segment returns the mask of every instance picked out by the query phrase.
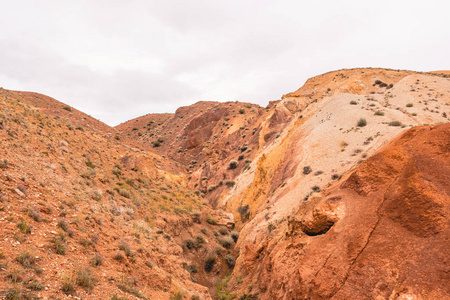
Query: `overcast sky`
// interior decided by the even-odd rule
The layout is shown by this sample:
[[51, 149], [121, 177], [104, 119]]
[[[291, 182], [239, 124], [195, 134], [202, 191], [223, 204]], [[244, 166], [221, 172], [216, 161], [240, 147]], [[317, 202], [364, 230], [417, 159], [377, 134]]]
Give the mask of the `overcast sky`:
[[370, 1], [342, 1], [225, 0], [91, 0], [87, 1], [51, 0], [8, 1], [0, 0], [2, 13], [0, 19], [0, 86], [7, 89], [34, 91], [48, 95], [77, 108], [110, 125], [116, 125], [129, 119], [152, 112], [174, 112], [177, 107], [192, 104], [200, 100], [253, 102], [263, 105], [299, 88], [310, 77], [336, 69], [356, 67], [382, 67], [423, 71], [450, 69], [450, 0]]

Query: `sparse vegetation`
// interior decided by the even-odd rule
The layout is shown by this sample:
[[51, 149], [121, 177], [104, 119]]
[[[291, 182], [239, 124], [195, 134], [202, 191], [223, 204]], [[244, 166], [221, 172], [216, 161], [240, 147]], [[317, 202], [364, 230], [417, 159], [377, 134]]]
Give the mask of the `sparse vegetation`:
[[234, 242], [232, 238], [230, 237], [226, 237], [224, 238], [220, 238], [218, 241], [220, 245], [227, 249], [231, 247], [232, 243]]
[[226, 180], [224, 183], [225, 185], [229, 187], [233, 187], [234, 186], [236, 182], [233, 180]]
[[237, 210], [241, 217], [241, 221], [244, 222], [248, 220], [249, 220], [250, 214], [250, 209], [248, 205], [243, 205], [245, 206], [239, 206]]
[[120, 251], [121, 250], [125, 252], [123, 253], [125, 253], [127, 257], [130, 257], [134, 255], [134, 254], [131, 249], [129, 245], [125, 242], [122, 240], [120, 240], [118, 246]]
[[357, 123], [358, 128], [359, 127], [363, 127], [367, 125], [367, 123], [366, 119], [362, 118], [360, 118]]
[[24, 267], [26, 268], [30, 268], [34, 266], [36, 262], [36, 259], [34, 255], [32, 255], [30, 251], [26, 250], [25, 250], [20, 253], [20, 254], [16, 256], [15, 260]]
[[217, 224], [217, 220], [210, 215], [208, 215], [206, 219], [206, 222], [212, 225], [216, 225]]
[[100, 266], [103, 264], [103, 256], [98, 253], [97, 252], [94, 256], [94, 257], [91, 258], [90, 263], [91, 265], [95, 267]]
[[228, 267], [230, 268], [234, 268], [235, 264], [235, 259], [234, 257], [230, 255], [226, 255], [225, 257], [225, 261]]
[[90, 269], [86, 267], [81, 267], [83, 268], [79, 268], [76, 272], [76, 282], [79, 286], [83, 287], [88, 290], [92, 290], [96, 282], [95, 276], [94, 275]]
[[233, 240], [234, 242], [238, 242], [237, 241], [239, 237], [239, 233], [237, 231], [233, 231], [230, 233], [230, 236]]
[[185, 243], [186, 248], [191, 250], [192, 249], [196, 248], [195, 247], [195, 242], [191, 239], [186, 239], [184, 245]]
[[213, 255], [209, 255], [205, 258], [204, 267], [204, 268], [206, 272], [210, 272], [213, 268], [216, 261], [216, 257]]
[[21, 219], [21, 220], [17, 225], [17, 226], [22, 233], [29, 234], [31, 233], [31, 227], [26, 223], [25, 219]]
[[236, 169], [238, 165], [238, 161], [234, 160], [231, 160], [229, 163], [229, 169]]
[[402, 126], [402, 123], [399, 121], [392, 121], [388, 123], [389, 126], [393, 126], [395, 127]]
[[307, 175], [311, 173], [312, 171], [311, 167], [309, 166], [304, 166], [303, 169], [303, 174]]

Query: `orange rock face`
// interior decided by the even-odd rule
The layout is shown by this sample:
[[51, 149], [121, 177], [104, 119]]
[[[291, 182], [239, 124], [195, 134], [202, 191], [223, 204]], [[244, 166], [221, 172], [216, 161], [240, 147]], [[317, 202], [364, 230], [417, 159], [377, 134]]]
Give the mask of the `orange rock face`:
[[312, 199], [309, 207], [303, 207], [292, 217], [283, 233], [258, 245], [246, 246], [240, 272], [246, 275], [245, 287], [252, 284], [254, 289], [244, 292], [258, 294], [258, 299], [448, 299], [450, 294], [449, 282], [450, 258], [449, 240], [450, 234], [449, 222], [450, 212], [450, 123], [429, 127], [417, 127], [409, 130], [359, 166], [346, 177], [341, 184], [336, 184], [325, 191], [322, 196]]

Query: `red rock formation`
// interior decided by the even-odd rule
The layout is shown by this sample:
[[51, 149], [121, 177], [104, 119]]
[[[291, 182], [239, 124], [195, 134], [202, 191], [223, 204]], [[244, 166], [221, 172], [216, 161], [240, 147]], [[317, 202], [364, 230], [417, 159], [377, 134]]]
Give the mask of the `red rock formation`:
[[[352, 171], [342, 183], [333, 186], [301, 208], [289, 221], [283, 233], [266, 239], [258, 245], [245, 245], [244, 256], [240, 257], [240, 269], [234, 272], [244, 274], [247, 279], [240, 285], [236, 283], [234, 287], [243, 293], [258, 294], [258, 299], [450, 299], [450, 230], [449, 226], [450, 208], [450, 123], [436, 126], [412, 128]], [[252, 291], [247, 290], [249, 285], [253, 286]]]

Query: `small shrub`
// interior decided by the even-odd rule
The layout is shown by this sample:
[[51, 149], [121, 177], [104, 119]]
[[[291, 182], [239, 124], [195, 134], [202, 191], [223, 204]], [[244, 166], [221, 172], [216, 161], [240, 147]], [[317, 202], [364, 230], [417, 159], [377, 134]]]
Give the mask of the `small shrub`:
[[59, 227], [66, 232], [68, 231], [69, 227], [68, 222], [66, 220], [62, 219], [60, 221], [59, 219], [57, 226]]
[[89, 160], [85, 162], [86, 166], [93, 169], [95, 168], [94, 163], [93, 165], [92, 161]]
[[93, 195], [92, 194], [92, 199], [96, 201], [101, 201], [102, 197], [101, 193], [100, 193], [96, 191], [95, 191]]
[[119, 189], [118, 191], [119, 195], [120, 195], [126, 198], [131, 198], [131, 192], [129, 190], [125, 189]]
[[208, 215], [206, 219], [206, 222], [212, 225], [217, 225], [217, 220], [210, 215]]
[[358, 102], [353, 100], [349, 102], [351, 103], [349, 104], [353, 105], [357, 105], [358, 103]]
[[135, 296], [139, 298], [147, 298], [134, 286], [136, 285], [136, 281], [132, 278], [123, 278], [121, 282], [118, 284], [118, 288], [127, 293], [133, 294]]
[[26, 268], [30, 268], [33, 267], [36, 262], [36, 258], [27, 250], [25, 250], [15, 258], [16, 261], [24, 267]]
[[201, 235], [197, 235], [196, 238], [196, 246], [197, 248], [201, 246], [201, 245], [205, 243], [205, 240], [203, 236]]
[[195, 242], [191, 239], [186, 239], [184, 245], [185, 243], [186, 248], [190, 250], [195, 248]]
[[235, 259], [234, 257], [230, 255], [226, 255], [225, 257], [225, 261], [228, 267], [230, 268], [234, 268], [235, 264]]
[[22, 220], [17, 224], [17, 226], [21, 232], [25, 233], [26, 234], [30, 234], [31, 232], [31, 228], [26, 222], [24, 219], [20, 219]]
[[119, 241], [119, 246], [118, 244], [119, 250], [120, 250], [124, 251], [127, 257], [129, 257], [133, 256], [133, 253], [131, 249], [128, 244], [123, 241]]
[[233, 180], [226, 180], [224, 183], [225, 185], [229, 187], [233, 187], [234, 186], [236, 182]]
[[222, 235], [227, 235], [228, 233], [228, 229], [226, 227], [222, 227], [219, 229], [219, 233]]
[[30, 290], [39, 291], [44, 289], [44, 285], [39, 280], [35, 279], [31, 279], [25, 283], [24, 286]]
[[95, 267], [99, 266], [103, 264], [103, 256], [98, 253], [97, 252], [94, 256], [94, 257], [91, 258], [90, 263], [91, 265]]
[[217, 186], [215, 185], [210, 185], [209, 187], [208, 185], [207, 191], [210, 192], [211, 192], [217, 188]]
[[184, 295], [185, 294], [180, 291], [173, 291], [170, 296], [169, 300], [182, 300], [184, 296]]
[[9, 272], [6, 276], [6, 278], [10, 280], [13, 283], [17, 283], [22, 282], [24, 275], [23, 271], [20, 269], [13, 269], [13, 270]]
[[381, 111], [377, 111], [373, 114], [376, 116], [384, 116], [384, 112]]
[[200, 217], [201, 219], [201, 212], [196, 210], [195, 210], [191, 212], [191, 217], [193, 221], [194, 222], [200, 224], [201, 222]]
[[231, 237], [234, 241], [234, 242], [238, 242], [237, 241], [239, 237], [239, 233], [236, 231], [232, 231], [230, 235]]
[[239, 114], [245, 114], [245, 110], [246, 109], [243, 108], [239, 109]]
[[200, 231], [205, 235], [208, 235], [207, 230], [206, 228], [202, 228]]
[[41, 217], [39, 213], [40, 212], [35, 209], [35, 208], [30, 206], [29, 208], [28, 206], [28, 215], [36, 221], [36, 222], [40, 222], [42, 218]]
[[123, 261], [125, 258], [121, 252], [117, 252], [113, 255], [113, 259], [119, 261]]
[[154, 148], [155, 146], [155, 148], [160, 146], [161, 143], [158, 141], [153, 141], [152, 144]]
[[72, 108], [69, 106], [64, 106], [63, 109], [70, 112], [71, 110], [72, 112]]
[[407, 106], [405, 107], [413, 107], [413, 103], [409, 103], [405, 105]]
[[332, 180], [340, 179], [342, 177], [338, 174], [332, 174], [331, 177]]
[[249, 220], [250, 214], [249, 204], [244, 206], [239, 206], [237, 210], [241, 217], [241, 221], [243, 222], [247, 220]]
[[231, 237], [224, 237], [226, 238], [222, 238], [218, 240], [219, 244], [224, 247], [224, 248], [229, 249], [234, 241]]
[[27, 299], [31, 299], [31, 295], [27, 294], [22, 290], [18, 287], [15, 287], [8, 289], [5, 294], [5, 299], [8, 300], [16, 300]]
[[216, 257], [212, 255], [210, 255], [206, 257], [204, 263], [204, 268], [206, 272], [210, 272], [213, 268], [216, 261]]
[[313, 186], [311, 189], [315, 192], [319, 192], [320, 191], [320, 187], [318, 186]]
[[362, 118], [360, 118], [357, 123], [358, 128], [359, 127], [363, 127], [367, 125], [367, 123], [366, 119]]
[[304, 166], [303, 170], [303, 174], [307, 175], [311, 173], [312, 171], [311, 167], [309, 166]]
[[94, 286], [96, 282], [94, 275], [90, 269], [86, 267], [83, 267], [76, 271], [76, 282], [78, 285], [83, 287], [88, 290], [91, 290]]
[[68, 272], [64, 274], [63, 274], [61, 282], [61, 290], [66, 294], [70, 294], [75, 292], [76, 280], [75, 276], [73, 272]]
[[57, 254], [62, 255], [64, 255], [66, 252], [66, 244], [65, 239], [60, 236], [58, 236], [53, 239], [53, 248]]
[[387, 124], [390, 126], [398, 127], [402, 125], [403, 124], [399, 121], [392, 121]]
[[231, 160], [229, 163], [229, 169], [236, 169], [238, 165], [238, 161], [234, 160]]
[[193, 263], [189, 265], [186, 268], [186, 270], [190, 273], [197, 273], [198, 271], [197, 264], [195, 263]]
[[1, 161], [0, 159], [0, 169], [4, 169], [3, 170], [8, 168], [8, 161], [6, 159], [2, 159]]

